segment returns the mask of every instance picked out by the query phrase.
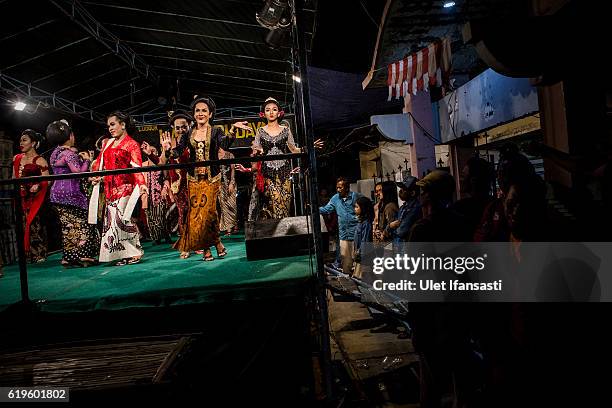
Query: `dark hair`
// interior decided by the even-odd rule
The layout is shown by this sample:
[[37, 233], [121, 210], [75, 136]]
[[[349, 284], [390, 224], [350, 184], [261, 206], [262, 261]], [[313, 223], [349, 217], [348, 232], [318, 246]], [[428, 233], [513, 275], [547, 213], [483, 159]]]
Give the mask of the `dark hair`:
[[263, 102], [260, 107], [260, 112], [265, 112], [265, 107], [269, 104], [275, 104], [280, 112], [282, 109], [279, 102], [274, 98], [270, 97], [271, 98], [267, 98], [266, 101]]
[[45, 138], [38, 132], [32, 129], [24, 129], [26, 130], [22, 131], [21, 136], [25, 135], [29, 137], [31, 141], [35, 143], [34, 149], [39, 149], [42, 144], [45, 140]]
[[490, 192], [495, 175], [493, 167], [488, 161], [478, 157], [471, 157], [466, 163], [468, 170], [469, 182], [472, 190], [482, 192]]
[[43, 138], [41, 134], [32, 129], [24, 129], [26, 130], [22, 131], [21, 136], [26, 135], [33, 141], [36, 142], [42, 142]]
[[517, 146], [509, 142], [500, 149], [500, 157], [497, 169], [497, 177], [500, 188], [505, 193], [507, 193], [510, 186], [512, 184], [517, 180], [522, 180], [529, 179], [533, 176], [538, 177], [533, 166], [526, 156], [522, 155]]
[[126, 130], [128, 134], [133, 134], [136, 129], [134, 124], [130, 116], [127, 114], [121, 111], [114, 111], [107, 115], [106, 119], [109, 120], [108, 119], [112, 117], [116, 117], [119, 122], [124, 124]]
[[382, 201], [385, 207], [389, 203], [393, 202], [397, 204], [398, 203], [397, 188], [395, 182], [389, 181], [384, 181], [382, 184]]
[[342, 185], [350, 185], [350, 183], [348, 179], [344, 177], [338, 177], [336, 181], [336, 184], [340, 183], [340, 182], [344, 184]]
[[47, 127], [46, 132], [47, 139], [52, 146], [61, 145], [65, 143], [70, 137], [72, 130], [68, 122], [63, 120], [51, 122]]
[[359, 216], [360, 221], [368, 220], [368, 221], [372, 222], [374, 218], [374, 210], [372, 201], [368, 198], [364, 196], [360, 196], [356, 201], [356, 205], [360, 206], [361, 212]]
[[170, 126], [174, 126], [174, 122], [178, 119], [185, 119], [189, 125], [193, 120], [193, 119], [191, 115], [185, 111], [181, 109], [174, 111], [169, 118], [169, 124]]
[[209, 110], [211, 119], [215, 116], [216, 110], [216, 105], [213, 99], [208, 97], [196, 95], [194, 95], [194, 98], [190, 106], [191, 111], [193, 116], [194, 114], [195, 108], [197, 104], [201, 102], [206, 104]]

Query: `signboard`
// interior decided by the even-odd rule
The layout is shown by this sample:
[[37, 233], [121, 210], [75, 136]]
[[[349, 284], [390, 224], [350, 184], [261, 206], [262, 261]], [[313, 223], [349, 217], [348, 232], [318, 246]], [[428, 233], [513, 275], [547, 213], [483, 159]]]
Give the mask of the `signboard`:
[[170, 126], [158, 125], [147, 125], [137, 126], [137, 131], [133, 138], [139, 143], [145, 141], [154, 146], [159, 146], [160, 144], [161, 136], [163, 132], [171, 130]]
[[474, 140], [474, 146], [476, 147], [503, 140], [535, 131], [541, 128], [539, 116], [533, 115], [527, 117], [515, 120], [511, 122], [496, 127], [485, 132], [480, 132]]

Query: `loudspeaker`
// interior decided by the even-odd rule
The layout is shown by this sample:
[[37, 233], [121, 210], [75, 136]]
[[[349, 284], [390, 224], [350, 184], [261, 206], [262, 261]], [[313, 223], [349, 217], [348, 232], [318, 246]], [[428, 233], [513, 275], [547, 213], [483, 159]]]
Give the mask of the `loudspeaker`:
[[[288, 217], [281, 219], [269, 219], [246, 223], [245, 237], [247, 260], [253, 260], [275, 258], [309, 254], [309, 246], [312, 241], [312, 228], [310, 216], [299, 216], [297, 217]], [[323, 241], [322, 247], [327, 248], [328, 235], [322, 216], [320, 216], [321, 229]]]

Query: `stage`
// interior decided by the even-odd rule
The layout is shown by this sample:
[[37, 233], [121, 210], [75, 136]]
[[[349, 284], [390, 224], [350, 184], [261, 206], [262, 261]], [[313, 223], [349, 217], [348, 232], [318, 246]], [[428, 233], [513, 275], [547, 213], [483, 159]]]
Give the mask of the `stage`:
[[[273, 297], [294, 295], [312, 275], [309, 256], [299, 256], [251, 261], [247, 262], [244, 235], [235, 235], [229, 238], [222, 238], [228, 252], [227, 257], [209, 262], [202, 260], [202, 256], [194, 254], [185, 260], [179, 258], [179, 253], [166, 244], [153, 245], [149, 242], [143, 244], [145, 255], [141, 264], [118, 267], [106, 264], [85, 268], [66, 269], [60, 265], [61, 253], [51, 255], [44, 264], [28, 264], [29, 294], [43, 312], [85, 312], [97, 310], [116, 310], [139, 307], [162, 307], [239, 300], [256, 300]], [[4, 268], [4, 277], [0, 278], [0, 312], [20, 300], [20, 282], [18, 265], [14, 264]]]

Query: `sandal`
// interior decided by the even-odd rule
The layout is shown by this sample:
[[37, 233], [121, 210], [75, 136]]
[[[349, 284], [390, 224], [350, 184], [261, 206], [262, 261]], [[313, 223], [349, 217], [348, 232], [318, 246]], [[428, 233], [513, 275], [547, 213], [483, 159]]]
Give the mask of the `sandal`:
[[142, 258], [140, 257], [133, 257], [128, 260], [127, 259], [127, 264], [133, 265], [136, 264], [140, 263]]
[[80, 267], [87, 267], [98, 264], [96, 263], [98, 262], [94, 259], [90, 258], [81, 258], [78, 263]]
[[206, 261], [213, 261], [214, 259], [210, 250], [210, 249], [205, 252], [204, 251], [203, 260]]
[[186, 259], [190, 257], [190, 253], [188, 252], [181, 252], [180, 257], [182, 259]]
[[224, 246], [220, 253], [219, 250], [216, 246], [217, 253], [217, 257], [219, 258], [223, 258], [227, 255], [227, 251], [225, 247]]

